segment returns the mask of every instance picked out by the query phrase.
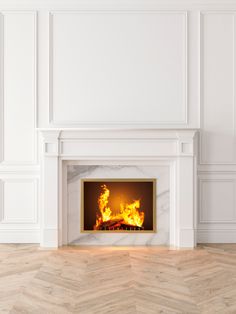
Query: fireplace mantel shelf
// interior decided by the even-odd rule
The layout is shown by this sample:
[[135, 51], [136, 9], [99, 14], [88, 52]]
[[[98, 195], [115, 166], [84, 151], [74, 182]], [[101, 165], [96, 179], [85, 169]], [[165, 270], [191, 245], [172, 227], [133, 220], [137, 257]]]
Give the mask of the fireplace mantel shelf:
[[63, 163], [65, 160], [102, 162], [115, 160], [117, 164], [125, 161], [130, 164], [134, 161], [149, 163], [150, 164], [157, 163], [161, 165], [168, 165], [170, 170], [170, 245], [174, 247], [195, 247], [195, 224], [196, 162], [197, 150], [196, 139], [197, 129], [126, 130], [92, 130], [70, 129], [39, 129], [43, 139], [42, 162], [43, 175], [42, 186], [42, 199], [43, 209], [41, 246], [46, 247], [56, 247], [65, 244], [62, 237], [63, 231], [63, 224], [62, 219], [66, 204], [63, 198]]

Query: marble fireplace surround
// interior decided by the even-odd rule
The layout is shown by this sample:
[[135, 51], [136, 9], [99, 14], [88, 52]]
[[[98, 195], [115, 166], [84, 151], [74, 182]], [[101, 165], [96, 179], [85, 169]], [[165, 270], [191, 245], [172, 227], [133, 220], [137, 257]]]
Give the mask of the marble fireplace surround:
[[149, 130], [100, 130], [58, 129], [40, 129], [42, 137], [42, 150], [41, 167], [42, 171], [41, 198], [41, 247], [57, 248], [67, 243], [67, 165], [75, 163], [79, 165], [114, 165], [165, 166], [169, 167], [169, 243], [171, 247], [182, 248], [193, 248], [196, 243], [195, 229], [196, 230], [196, 136], [197, 130], [191, 129]]
[[[169, 245], [169, 167], [162, 165], [156, 166], [154, 160], [150, 166], [150, 160], [147, 165], [144, 161], [131, 161], [121, 160], [117, 161], [109, 160], [105, 161], [67, 161], [62, 164], [67, 167], [67, 171], [64, 172], [67, 177], [67, 214], [63, 222], [65, 222], [63, 229], [63, 237], [66, 241], [65, 242], [73, 245], [84, 246], [144, 246]], [[156, 228], [155, 232], [107, 232], [85, 233], [81, 231], [81, 179], [104, 179], [102, 178], [111, 179], [155, 179], [155, 197], [156, 201], [155, 212], [155, 222]], [[142, 208], [142, 197], [141, 200], [141, 210], [146, 208]]]

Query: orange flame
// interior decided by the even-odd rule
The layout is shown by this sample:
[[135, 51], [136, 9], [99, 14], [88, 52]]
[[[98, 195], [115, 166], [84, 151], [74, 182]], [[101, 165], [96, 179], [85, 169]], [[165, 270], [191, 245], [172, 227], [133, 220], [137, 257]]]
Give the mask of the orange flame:
[[99, 208], [102, 216], [102, 221], [107, 221], [111, 219], [111, 215], [112, 213], [111, 209], [107, 206], [108, 204], [108, 199], [110, 195], [110, 193], [109, 189], [107, 189], [106, 185], [102, 185], [101, 187], [103, 188], [103, 192], [101, 193], [99, 198], [98, 201]]
[[135, 200], [131, 203], [130, 204], [126, 204], [120, 203], [120, 212], [116, 214], [113, 214], [112, 211], [108, 205], [108, 200], [110, 195], [110, 191], [105, 184], [101, 185], [102, 191], [98, 199], [98, 206], [100, 211], [100, 215], [97, 216], [96, 224], [94, 227], [96, 230], [100, 226], [102, 222], [105, 222], [114, 220], [118, 220], [123, 223], [127, 225], [133, 226], [142, 227], [144, 220], [144, 212], [139, 212], [140, 206], [140, 200]]

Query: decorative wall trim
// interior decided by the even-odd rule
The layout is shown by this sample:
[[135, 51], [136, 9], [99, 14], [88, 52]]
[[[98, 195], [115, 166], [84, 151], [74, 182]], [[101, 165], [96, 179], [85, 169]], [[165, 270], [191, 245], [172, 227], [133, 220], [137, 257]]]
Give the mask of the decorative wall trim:
[[233, 184], [234, 190], [235, 192], [236, 190], [236, 179], [232, 178], [220, 178], [216, 177], [218, 178], [199, 178], [199, 194], [198, 198], [199, 204], [198, 209], [198, 224], [236, 224], [236, 197], [234, 193], [233, 198], [233, 205], [235, 209], [234, 215], [234, 219], [230, 220], [205, 220], [201, 217], [203, 217], [203, 203], [202, 205], [203, 198], [203, 190], [202, 192], [203, 187], [203, 183], [210, 182], [229, 182]]
[[40, 241], [40, 230], [38, 229], [0, 229], [0, 243], [39, 243]]
[[14, 175], [18, 176], [19, 175], [24, 177], [26, 175], [33, 175], [38, 176], [40, 172], [40, 166], [38, 165], [19, 165], [15, 166], [7, 165], [0, 165], [0, 172], [1, 176], [10, 175]]
[[4, 17], [2, 13], [0, 13], [0, 65], [1, 69], [0, 74], [0, 164], [3, 162], [4, 158], [4, 75], [3, 71], [4, 67]]
[[[61, 126], [77, 127], [92, 128], [103, 128], [101, 127], [116, 128], [118, 127], [123, 128], [139, 128], [157, 128], [164, 125], [177, 125], [184, 126], [188, 125], [188, 12], [181, 10], [146, 10], [142, 9], [137, 10], [125, 9], [109, 10], [99, 9], [93, 10], [95, 9], [87, 10], [64, 10], [50, 11], [49, 14], [49, 90], [48, 113], [48, 121], [49, 125], [58, 127]], [[141, 14], [179, 14], [183, 16], [183, 20], [185, 27], [185, 32], [183, 40], [183, 43], [185, 55], [185, 62], [183, 70], [184, 80], [184, 87], [183, 94], [184, 104], [182, 105], [184, 108], [184, 117], [182, 120], [172, 121], [154, 121], [156, 122], [144, 121], [137, 122], [131, 121], [125, 122], [119, 121], [115, 122], [103, 121], [99, 121], [95, 122], [91, 121], [56, 121], [54, 117], [53, 89], [53, 17], [57, 14], [84, 14], [93, 13], [97, 14], [102, 13], [115, 13], [126, 14], [132, 13]]]
[[233, 227], [235, 228], [229, 229], [198, 229], [197, 234], [197, 242], [200, 243], [236, 243], [236, 226]]
[[[203, 137], [202, 132], [204, 132], [204, 115], [203, 111], [204, 105], [203, 97], [204, 85], [203, 72], [204, 62], [203, 51], [204, 47], [203, 43], [204, 33], [204, 29], [203, 16], [213, 14], [227, 14], [233, 16], [234, 26], [233, 38], [234, 42], [234, 51], [236, 51], [236, 27], [235, 18], [236, 12], [232, 10], [222, 10], [210, 10], [200, 11], [199, 34], [200, 32], [200, 48], [199, 52], [200, 60], [200, 77], [199, 75], [200, 83], [200, 116], [200, 129], [202, 130], [199, 135], [199, 165], [236, 165], [236, 158], [230, 162], [211, 162], [204, 160], [203, 155]], [[233, 98], [234, 96], [232, 112], [233, 110], [233, 132], [236, 136], [236, 100], [235, 96], [236, 90], [235, 80], [236, 72], [236, 58], [234, 53], [234, 72], [233, 81], [234, 91]]]
[[[155, 9], [159, 7], [164, 8], [174, 8], [178, 7], [189, 8], [194, 8], [198, 7], [211, 8], [219, 7], [220, 9], [227, 7], [230, 9], [234, 8], [236, 5], [235, 0], [198, 0], [175, 0], [173, 3], [173, 0], [159, 0], [154, 2], [150, 0], [136, 2], [131, 0], [121, 2], [117, 1], [101, 0], [98, 5], [92, 1], [82, 1], [78, 2], [73, 0], [67, 0], [66, 3], [67, 7], [72, 8], [82, 8], [87, 9], [95, 6], [99, 8], [99, 6], [105, 8], [110, 8], [115, 6], [118, 10], [122, 8], [126, 9], [134, 6], [134, 7], [138, 9], [147, 7], [151, 9]], [[14, 8], [20, 5], [23, 5], [35, 8], [45, 8], [47, 9], [52, 7], [59, 8], [64, 8], [65, 4], [60, 1], [54, 0], [1, 0], [1, 6]]]
[[0, 223], [3, 219], [4, 207], [4, 184], [2, 180], [0, 180]]
[[[38, 25], [37, 18], [37, 11], [27, 10], [2, 10], [0, 13], [1, 37], [0, 60], [1, 69], [0, 80], [0, 89], [1, 93], [0, 104], [0, 137], [1, 141], [0, 145], [0, 164], [5, 165], [10, 165], [14, 166], [21, 165], [34, 165], [38, 163], [38, 138], [37, 134], [35, 130], [37, 127], [37, 115], [38, 111], [37, 102], [38, 70], [37, 57], [38, 34], [37, 25]], [[34, 110], [33, 116], [34, 122], [34, 130], [32, 130], [33, 141], [34, 145], [33, 146], [33, 150], [32, 154], [33, 158], [32, 160], [27, 160], [23, 161], [13, 162], [6, 160], [4, 153], [4, 140], [5, 142], [4, 135], [4, 57], [5, 53], [4, 46], [5, 39], [4, 20], [4, 16], [7, 14], [32, 14], [34, 18], [34, 25], [33, 23], [34, 31], [34, 64], [33, 68], [34, 86], [33, 90], [34, 98], [33, 106]]]
[[[0, 181], [0, 202], [1, 200], [0, 209], [0, 223], [1, 225], [10, 224], [37, 224], [38, 222], [38, 214], [39, 216], [38, 209], [38, 196], [39, 188], [38, 179], [36, 178], [2, 178]], [[5, 209], [5, 201], [4, 190], [4, 186], [6, 182], [32, 182], [34, 185], [34, 208], [32, 208], [33, 213], [33, 217], [34, 218], [25, 220], [23, 219], [12, 219], [10, 220], [6, 218]]]

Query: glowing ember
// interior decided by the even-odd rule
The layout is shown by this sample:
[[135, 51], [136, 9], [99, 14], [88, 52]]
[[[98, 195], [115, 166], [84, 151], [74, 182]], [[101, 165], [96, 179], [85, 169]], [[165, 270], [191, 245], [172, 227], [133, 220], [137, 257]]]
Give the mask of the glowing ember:
[[144, 212], [139, 212], [140, 206], [140, 200], [135, 200], [129, 204], [120, 203], [119, 213], [113, 213], [111, 208], [108, 205], [108, 200], [110, 195], [110, 191], [105, 184], [101, 186], [102, 191], [98, 199], [98, 205], [100, 213], [97, 215], [96, 224], [94, 227], [95, 230], [125, 230], [129, 229], [134, 230], [138, 230], [143, 229], [142, 227], [144, 220]]

